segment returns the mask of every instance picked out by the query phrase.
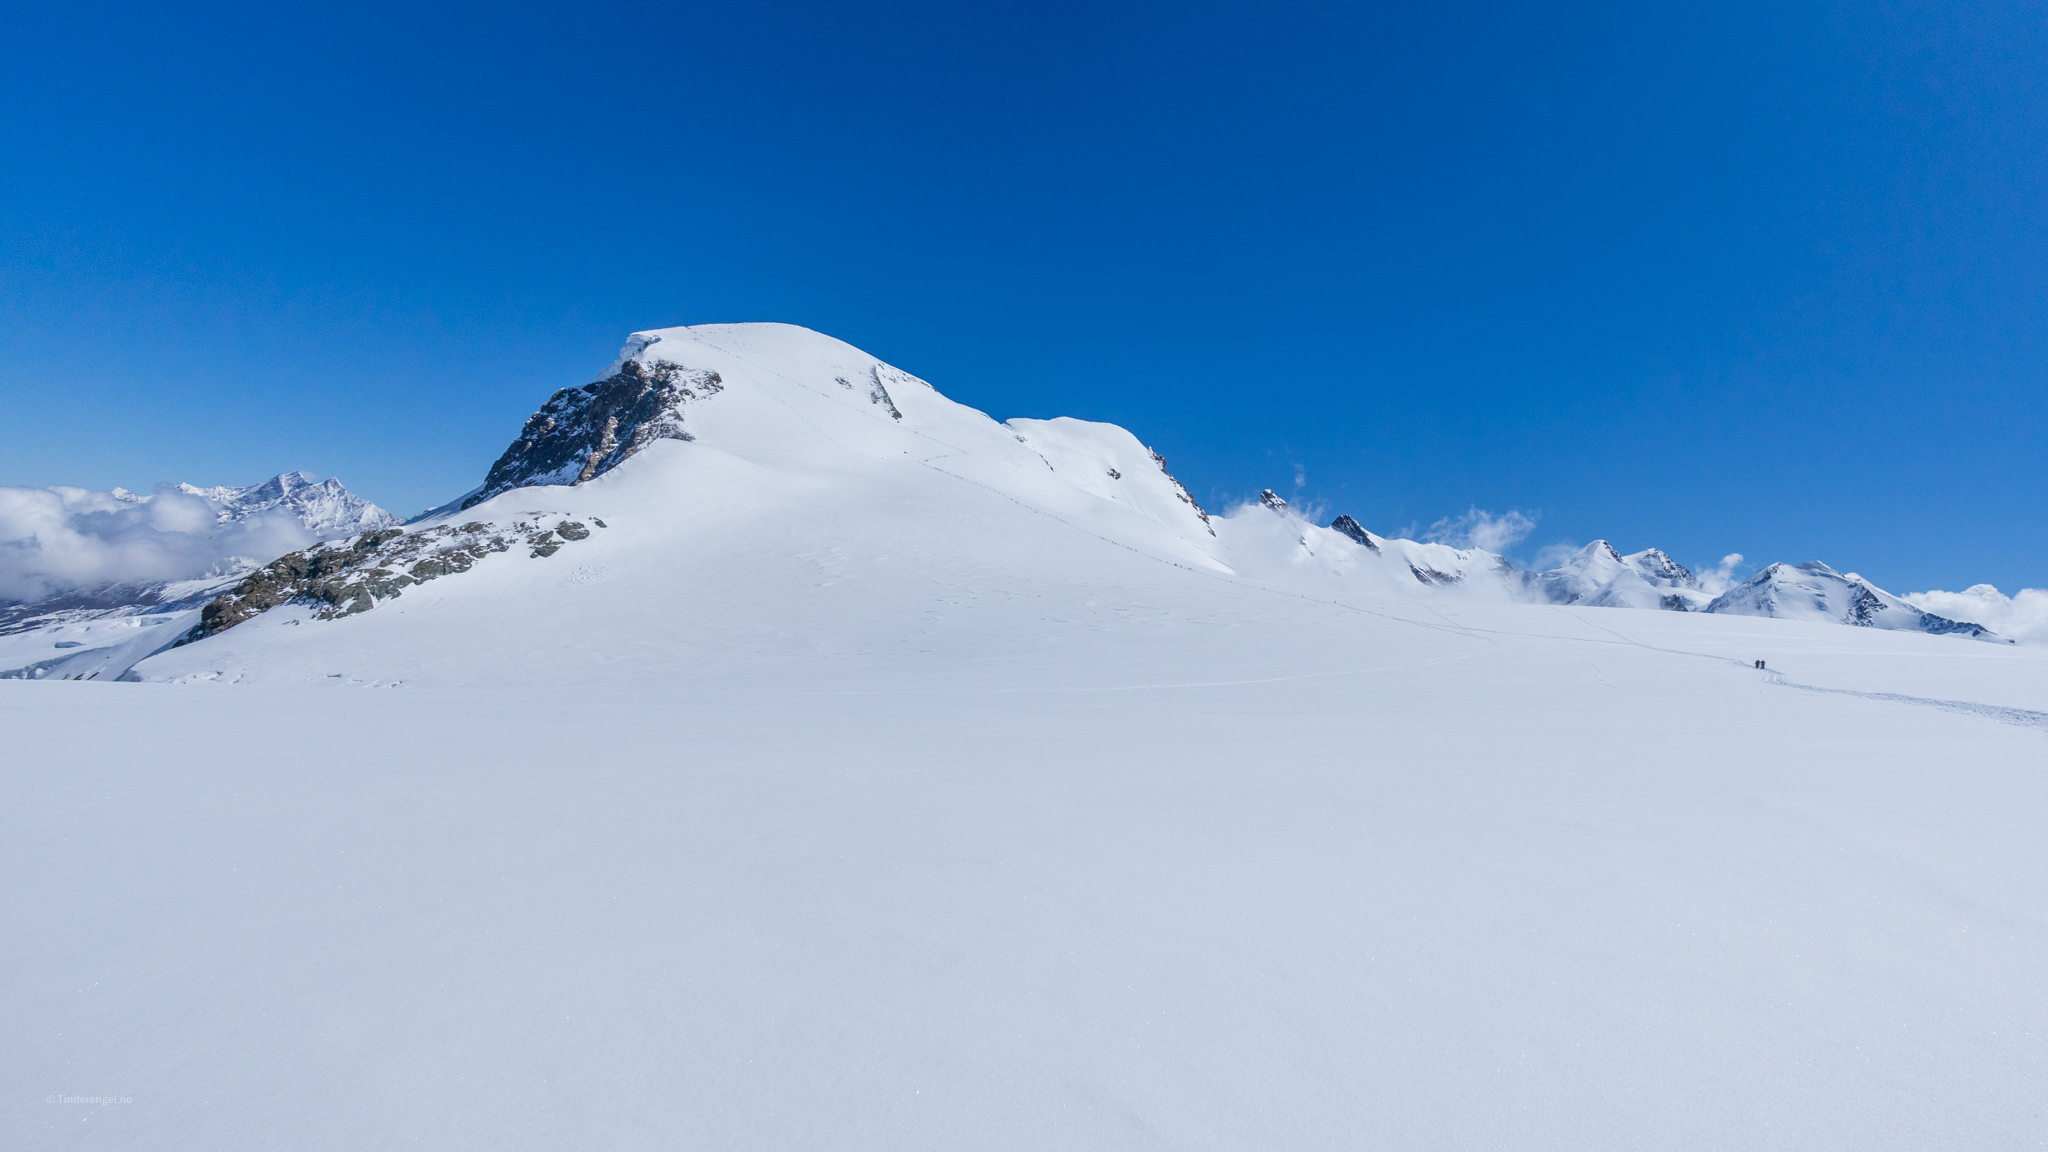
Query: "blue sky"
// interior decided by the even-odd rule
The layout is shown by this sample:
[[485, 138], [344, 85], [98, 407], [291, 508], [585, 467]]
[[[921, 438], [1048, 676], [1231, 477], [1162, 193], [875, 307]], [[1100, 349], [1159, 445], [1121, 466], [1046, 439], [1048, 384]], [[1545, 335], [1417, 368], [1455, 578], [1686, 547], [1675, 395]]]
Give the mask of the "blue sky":
[[289, 6], [7, 3], [0, 17], [0, 485], [238, 483], [305, 467], [406, 514], [469, 488], [551, 390], [588, 380], [633, 329], [712, 321], [789, 320], [847, 339], [997, 417], [1075, 415], [1131, 427], [1212, 507], [1272, 488], [1387, 532], [1480, 508], [1535, 517], [1519, 557], [1560, 541], [1662, 547], [1689, 563], [1822, 559], [1891, 588], [2048, 585], [2048, 14], [2038, 5], [883, 5]]

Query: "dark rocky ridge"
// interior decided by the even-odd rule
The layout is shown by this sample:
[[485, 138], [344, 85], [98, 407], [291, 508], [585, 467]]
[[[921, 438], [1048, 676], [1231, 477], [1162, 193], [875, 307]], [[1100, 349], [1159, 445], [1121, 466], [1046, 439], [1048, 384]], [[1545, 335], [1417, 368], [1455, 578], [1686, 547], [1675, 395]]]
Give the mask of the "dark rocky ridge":
[[521, 520], [509, 526], [480, 522], [432, 527], [410, 532], [390, 528], [288, 554], [252, 573], [203, 608], [200, 623], [182, 636], [174, 647], [204, 639], [287, 602], [317, 605], [316, 619], [330, 620], [372, 609], [378, 602], [398, 597], [405, 587], [468, 570], [489, 554], [507, 552], [520, 543], [530, 547], [529, 558], [549, 557], [566, 544], [587, 539], [592, 533], [583, 523], [563, 518], [550, 529], [533, 520]]
[[659, 439], [693, 440], [684, 427], [684, 404], [716, 394], [724, 387], [718, 373], [691, 369], [663, 359], [647, 365], [629, 358], [614, 375], [584, 386], [559, 390], [526, 423], [519, 436], [491, 467], [481, 488], [461, 503], [464, 510], [511, 489], [541, 484], [577, 484], [601, 475]]
[[1162, 454], [1148, 448], [1147, 450], [1162, 474], [1172, 486], [1176, 498], [1188, 505], [1202, 522], [1212, 537], [1216, 535], [1214, 528], [1207, 513], [1194, 499], [1183, 484], [1170, 473], [1166, 460]]
[[1377, 554], [1380, 550], [1372, 535], [1348, 513], [1336, 518], [1329, 527]]

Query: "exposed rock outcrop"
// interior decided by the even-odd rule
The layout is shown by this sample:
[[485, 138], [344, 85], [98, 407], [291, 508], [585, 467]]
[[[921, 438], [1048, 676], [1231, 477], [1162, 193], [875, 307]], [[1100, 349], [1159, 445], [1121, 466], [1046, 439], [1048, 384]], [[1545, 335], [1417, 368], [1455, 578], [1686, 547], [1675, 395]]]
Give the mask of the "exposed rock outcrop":
[[460, 525], [443, 525], [410, 532], [386, 529], [288, 554], [250, 574], [202, 609], [199, 623], [177, 641], [179, 646], [213, 636], [272, 608], [293, 602], [316, 606], [315, 619], [329, 620], [369, 610], [382, 601], [398, 597], [406, 587], [468, 570], [485, 557], [524, 544], [531, 559], [551, 556], [566, 544], [590, 538], [587, 525], [561, 516], [551, 528], [541, 522], [554, 517], [538, 516], [506, 525], [474, 521]]
[[1163, 455], [1153, 450], [1147, 449], [1152, 459], [1172, 486], [1176, 498], [1188, 505], [1202, 521], [1212, 537], [1216, 535], [1214, 528], [1207, 513], [1193, 498], [1186, 488], [1168, 470], [1167, 462]]
[[724, 389], [721, 377], [715, 372], [688, 369], [669, 360], [656, 360], [651, 366], [628, 358], [611, 377], [576, 388], [561, 389], [527, 421], [520, 435], [491, 467], [482, 486], [461, 502], [464, 510], [511, 489], [533, 485], [582, 483], [608, 471], [659, 439], [689, 440], [695, 439], [684, 427], [684, 404], [711, 396]]
[[[872, 387], [870, 391], [870, 400], [884, 409], [891, 418], [900, 422], [903, 415], [898, 409], [888, 391], [884, 374], [880, 365], [871, 369]], [[895, 375], [907, 377], [907, 374], [894, 373]]]
[[1374, 537], [1352, 516], [1345, 514], [1338, 517], [1331, 523], [1330, 528], [1377, 554], [1380, 549]]

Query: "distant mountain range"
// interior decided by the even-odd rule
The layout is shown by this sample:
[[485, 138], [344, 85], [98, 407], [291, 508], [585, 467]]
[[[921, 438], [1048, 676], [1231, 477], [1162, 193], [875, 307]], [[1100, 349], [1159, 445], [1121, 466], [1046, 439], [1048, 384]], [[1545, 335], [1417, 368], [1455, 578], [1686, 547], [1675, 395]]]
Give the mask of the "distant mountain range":
[[[210, 570], [188, 579], [121, 582], [91, 586], [25, 602], [0, 605], [0, 678], [84, 677], [113, 675], [174, 639], [196, 622], [199, 609], [273, 556], [227, 556]], [[255, 485], [201, 487], [180, 483], [165, 491], [205, 501], [213, 512], [217, 529], [267, 517], [295, 522], [299, 543], [332, 539], [395, 526], [397, 517], [350, 492], [337, 478], [319, 481], [310, 473], [292, 470]], [[107, 493], [116, 504], [144, 509], [159, 497], [116, 488]]]
[[[331, 480], [291, 471], [250, 487], [176, 488], [208, 502], [223, 524], [258, 515], [291, 515], [312, 539], [310, 546], [193, 580], [85, 589], [0, 610], [0, 676], [178, 678], [225, 661], [249, 671], [293, 664], [289, 651], [316, 644], [324, 626], [270, 639], [261, 654], [222, 635], [258, 620], [330, 622], [370, 611], [433, 582], [437, 600], [471, 601], [492, 629], [519, 625], [528, 645], [580, 647], [582, 636], [622, 626], [608, 617], [581, 617], [555, 581], [534, 585], [520, 566], [602, 547], [604, 574], [642, 572], [655, 588], [666, 571], [726, 562], [732, 580], [766, 589], [803, 573], [845, 567], [796, 544], [820, 533], [915, 557], [903, 572], [944, 582], [960, 563], [1001, 548], [1009, 516], [1050, 517], [1093, 539], [1185, 571], [1260, 587], [1343, 597], [1399, 596], [1740, 615], [1995, 639], [1982, 625], [1940, 617], [1821, 563], [1773, 564], [1716, 595], [1691, 571], [1655, 547], [1625, 555], [1602, 539], [1546, 572], [1522, 571], [1494, 552], [1378, 535], [1347, 514], [1325, 526], [1306, 521], [1275, 492], [1220, 516], [1202, 508], [1155, 453], [1122, 428], [1072, 419], [998, 421], [942, 397], [930, 384], [831, 338], [788, 325], [718, 325], [637, 333], [595, 383], [559, 391], [532, 416], [474, 489], [404, 524]], [[1029, 585], [1082, 563], [1041, 549], [1006, 564], [1007, 577]], [[946, 513], [953, 493], [972, 490], [998, 497], [1002, 515]], [[489, 569], [503, 575], [482, 581], [462, 574]], [[755, 627], [787, 627], [765, 614]]]
[[1741, 584], [1715, 597], [1703, 592], [1694, 573], [1655, 548], [1623, 556], [1605, 540], [1587, 545], [1563, 565], [1544, 572], [1524, 575], [1523, 580], [1551, 603], [1714, 613], [1810, 621], [1992, 639], [1997, 638], [1981, 625], [1944, 618], [1916, 607], [1851, 573], [1843, 574], [1818, 561], [1797, 564], [1771, 563]]

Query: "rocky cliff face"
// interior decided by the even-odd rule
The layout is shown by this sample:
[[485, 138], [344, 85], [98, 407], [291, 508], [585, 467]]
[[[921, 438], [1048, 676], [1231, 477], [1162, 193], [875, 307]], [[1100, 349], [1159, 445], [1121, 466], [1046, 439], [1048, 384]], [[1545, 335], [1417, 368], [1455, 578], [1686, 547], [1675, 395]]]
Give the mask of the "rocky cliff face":
[[612, 376], [583, 386], [560, 390], [527, 421], [519, 436], [491, 468], [482, 487], [461, 501], [464, 510], [511, 489], [535, 485], [582, 483], [608, 471], [660, 439], [693, 440], [683, 421], [686, 403], [717, 394], [724, 386], [716, 372], [689, 369], [669, 360], [657, 360], [651, 365], [628, 358]]
[[[176, 641], [178, 646], [213, 636], [276, 606], [296, 602], [313, 608], [315, 619], [329, 620], [370, 610], [380, 602], [398, 597], [404, 588], [468, 570], [485, 557], [526, 547], [528, 559], [542, 559], [593, 535], [590, 527], [565, 515], [531, 513], [510, 523], [480, 521], [408, 531], [391, 527], [288, 554], [251, 573], [203, 607], [198, 623]], [[590, 522], [602, 529], [603, 520]]]
[[1348, 514], [1337, 516], [1329, 527], [1376, 554], [1380, 553], [1380, 547], [1376, 540], [1355, 518]]

